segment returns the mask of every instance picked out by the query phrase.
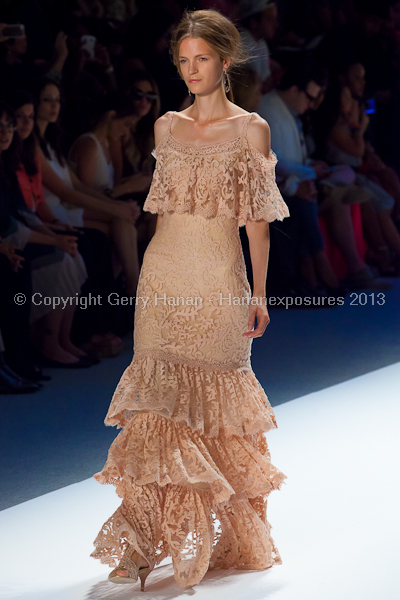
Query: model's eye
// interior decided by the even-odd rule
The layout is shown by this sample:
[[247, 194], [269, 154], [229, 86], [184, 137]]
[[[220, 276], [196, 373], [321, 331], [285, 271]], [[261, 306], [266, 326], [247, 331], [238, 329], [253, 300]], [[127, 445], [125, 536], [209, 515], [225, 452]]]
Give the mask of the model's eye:
[[200, 59], [198, 60], [203, 61], [207, 61], [208, 59], [204, 57], [200, 57]]
[[186, 62], [186, 59], [180, 59], [180, 64], [184, 64], [182, 63]]

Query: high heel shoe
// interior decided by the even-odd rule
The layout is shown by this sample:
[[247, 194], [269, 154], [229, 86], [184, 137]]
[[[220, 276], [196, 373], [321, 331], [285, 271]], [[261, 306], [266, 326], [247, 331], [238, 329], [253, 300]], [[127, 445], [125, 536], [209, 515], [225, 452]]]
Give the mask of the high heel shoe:
[[[131, 559], [135, 551], [132, 546], [128, 546], [118, 566], [109, 574], [108, 579], [113, 583], [123, 584], [128, 583], [135, 583], [140, 577], [141, 583], [141, 591], [144, 591], [145, 583], [147, 577], [153, 568], [149, 565], [145, 567], [140, 567]], [[121, 570], [128, 571], [128, 576], [121, 576], [116, 573]]]

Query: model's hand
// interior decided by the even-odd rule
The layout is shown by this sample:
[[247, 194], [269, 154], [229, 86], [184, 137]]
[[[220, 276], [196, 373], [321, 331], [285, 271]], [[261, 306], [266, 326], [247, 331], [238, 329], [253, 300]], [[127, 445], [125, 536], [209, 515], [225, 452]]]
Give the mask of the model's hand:
[[[265, 303], [265, 297], [257, 297], [253, 296], [250, 302], [249, 307], [249, 318], [248, 325], [249, 331], [245, 332], [243, 336], [251, 338], [261, 337], [270, 321], [270, 319], [267, 307]], [[255, 319], [257, 319], [257, 327], [253, 332], [253, 328], [255, 327]]]

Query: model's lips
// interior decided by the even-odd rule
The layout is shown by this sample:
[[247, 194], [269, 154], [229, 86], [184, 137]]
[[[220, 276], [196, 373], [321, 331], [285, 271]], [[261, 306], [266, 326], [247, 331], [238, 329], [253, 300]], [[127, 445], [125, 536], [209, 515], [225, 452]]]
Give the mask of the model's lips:
[[189, 83], [196, 83], [202, 80], [198, 79], [191, 79], [190, 78]]

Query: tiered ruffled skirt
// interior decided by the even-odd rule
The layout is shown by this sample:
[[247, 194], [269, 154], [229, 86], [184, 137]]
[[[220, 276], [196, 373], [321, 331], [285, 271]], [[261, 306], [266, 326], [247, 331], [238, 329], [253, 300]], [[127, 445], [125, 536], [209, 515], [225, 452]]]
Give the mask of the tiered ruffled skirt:
[[[199, 583], [208, 570], [214, 568], [266, 569], [282, 561], [270, 534], [271, 528], [266, 515], [267, 497], [272, 490], [280, 488], [285, 476], [272, 465], [264, 433], [276, 427], [274, 414], [266, 396], [249, 363], [250, 340], [240, 334], [247, 329], [248, 308], [229, 309], [202, 305], [199, 309], [166, 306], [149, 301], [146, 307], [138, 305], [135, 315], [135, 355], [117, 387], [105, 423], [123, 428], [111, 446], [105, 467], [94, 477], [101, 483], [114, 484], [123, 503], [103, 526], [95, 541], [95, 549], [92, 556], [115, 568], [129, 543], [154, 566], [168, 556], [172, 557], [176, 581], [183, 587]], [[151, 295], [161, 282], [166, 282], [169, 262], [164, 250], [162, 262], [155, 255], [166, 233], [171, 234], [164, 221], [146, 252], [137, 293]], [[203, 272], [203, 278], [177, 277], [171, 283], [175, 291], [187, 287], [193, 293], [204, 293], [195, 285], [208, 280]], [[194, 333], [185, 337], [185, 348], [180, 348], [181, 331]], [[248, 282], [236, 273], [237, 286], [247, 287]], [[178, 274], [176, 255], [172, 252], [173, 272]], [[186, 253], [185, 266], [190, 268], [190, 254]], [[211, 319], [215, 326], [207, 332], [207, 322]], [[238, 352], [243, 364], [237, 367]], [[201, 322], [205, 336], [197, 326]], [[219, 337], [225, 332], [224, 343]]]

